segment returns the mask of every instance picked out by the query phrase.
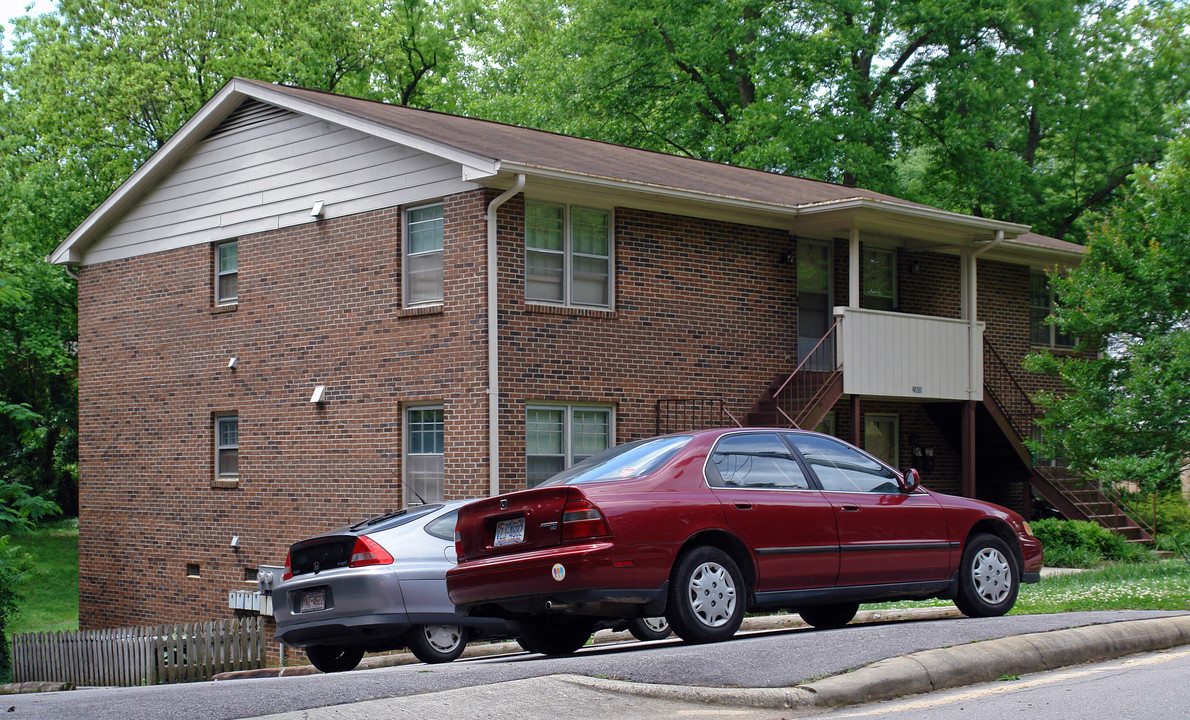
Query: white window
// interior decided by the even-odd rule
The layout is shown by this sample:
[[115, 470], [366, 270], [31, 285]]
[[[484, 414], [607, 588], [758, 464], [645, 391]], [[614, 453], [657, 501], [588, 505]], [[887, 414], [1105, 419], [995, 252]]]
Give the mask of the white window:
[[595, 407], [553, 405], [549, 406], [529, 406], [526, 411], [526, 487], [533, 487], [559, 472], [611, 446], [614, 436], [612, 409], [608, 407]]
[[217, 305], [234, 304], [238, 299], [238, 241], [231, 241], [215, 245], [215, 301]]
[[609, 211], [568, 205], [526, 201], [526, 216], [525, 296], [527, 300], [571, 306], [610, 308], [612, 293], [611, 266], [611, 215]]
[[215, 435], [215, 480], [238, 480], [238, 415], [234, 414], [216, 415], [214, 419]]
[[408, 209], [405, 214], [404, 284], [405, 288], [405, 304], [410, 305], [439, 303], [443, 302], [443, 204], [435, 204]]
[[444, 500], [444, 415], [442, 406], [410, 406], [405, 411], [406, 426], [405, 439], [406, 446], [405, 461], [405, 504], [440, 501]]
[[894, 251], [871, 248], [864, 248], [862, 256], [862, 280], [863, 294], [861, 300], [861, 307], [870, 309], [892, 311], [896, 305], [896, 255]]
[[1047, 319], [1054, 311], [1054, 293], [1044, 272], [1030, 271], [1030, 315], [1031, 343], [1036, 346], [1069, 348], [1075, 346], [1075, 338], [1060, 332], [1058, 326], [1046, 323]]
[[865, 450], [894, 468], [899, 467], [899, 444], [898, 440], [899, 422], [897, 415], [867, 414], [865, 418]]

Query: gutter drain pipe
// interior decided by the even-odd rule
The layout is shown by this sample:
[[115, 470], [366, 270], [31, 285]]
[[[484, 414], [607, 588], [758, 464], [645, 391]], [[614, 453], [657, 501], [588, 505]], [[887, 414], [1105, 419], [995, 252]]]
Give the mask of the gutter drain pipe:
[[526, 178], [523, 173], [517, 173], [514, 185], [491, 201], [487, 208], [487, 325], [488, 347], [488, 389], [489, 461], [489, 496], [499, 495], [499, 440], [498, 311], [497, 210], [524, 188]]

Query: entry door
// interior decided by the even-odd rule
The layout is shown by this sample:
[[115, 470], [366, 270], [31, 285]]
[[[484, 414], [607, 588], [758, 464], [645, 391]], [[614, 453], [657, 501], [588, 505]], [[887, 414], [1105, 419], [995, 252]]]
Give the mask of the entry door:
[[822, 485], [824, 495], [832, 505], [838, 529], [840, 548], [839, 586], [851, 586], [941, 580], [949, 578], [952, 551], [945, 512], [933, 496], [922, 490], [908, 494], [900, 492], [894, 471], [855, 448], [834, 438], [791, 433], [790, 437]]
[[[798, 335], [798, 358], [799, 364], [807, 358], [831, 326], [833, 315], [832, 290], [832, 245], [828, 242], [799, 239], [797, 251]], [[833, 370], [834, 348], [824, 348], [824, 352], [814, 359], [816, 367], [807, 368], [813, 370]]]
[[745, 539], [755, 552], [758, 572], [757, 592], [797, 589], [828, 588], [834, 586], [839, 567], [838, 542], [832, 505], [811, 483], [789, 448], [775, 432], [743, 432], [724, 436], [717, 444], [706, 467], [707, 479], [722, 507], [728, 524]]

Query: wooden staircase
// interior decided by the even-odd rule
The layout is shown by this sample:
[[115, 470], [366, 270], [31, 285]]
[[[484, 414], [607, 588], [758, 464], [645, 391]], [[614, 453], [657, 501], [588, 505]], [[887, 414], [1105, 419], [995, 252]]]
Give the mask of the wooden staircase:
[[1089, 481], [1060, 466], [1038, 465], [1024, 440], [1031, 437], [1034, 424], [1039, 412], [999, 354], [985, 336], [984, 341], [984, 406], [1014, 450], [1031, 472], [1030, 485], [1067, 518], [1095, 522], [1135, 542], [1151, 543], [1153, 539], [1152, 528], [1138, 517], [1128, 513], [1096, 483]]
[[836, 353], [838, 330], [841, 319], [836, 321], [823, 337], [790, 375], [777, 378], [746, 414], [744, 424], [751, 427], [788, 427], [813, 430], [822, 421], [843, 394], [843, 377]]

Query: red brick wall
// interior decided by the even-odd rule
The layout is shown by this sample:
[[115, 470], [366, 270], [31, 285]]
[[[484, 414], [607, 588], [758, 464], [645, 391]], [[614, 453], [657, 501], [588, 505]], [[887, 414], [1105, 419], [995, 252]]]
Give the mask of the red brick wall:
[[[239, 238], [239, 304], [233, 312], [214, 312], [211, 298], [212, 248], [204, 245], [85, 267], [80, 272], [80, 611], [83, 627], [106, 627], [157, 619], [198, 619], [228, 615], [226, 590], [256, 586], [244, 583], [245, 568], [282, 563], [289, 543], [348, 521], [401, 505], [401, 407], [408, 401], [441, 401], [445, 405], [447, 496], [473, 496], [486, 487], [486, 405], [484, 364], [486, 324], [474, 308], [483, 292], [483, 196], [477, 192], [446, 199], [444, 271], [447, 299], [440, 313], [401, 313], [400, 212], [397, 208]], [[240, 414], [240, 478], [235, 489], [213, 488], [213, 412], [230, 410]], [[327, 385], [326, 404], [316, 406], [308, 401], [315, 384]], [[186, 563], [200, 564], [201, 579], [185, 578]], [[242, 538], [238, 553], [229, 546], [233, 534]], [[232, 355], [240, 359], [236, 370], [226, 368]]]

